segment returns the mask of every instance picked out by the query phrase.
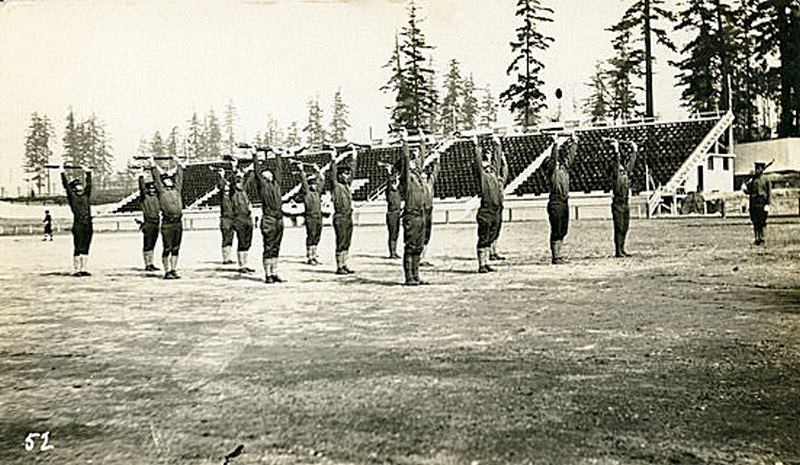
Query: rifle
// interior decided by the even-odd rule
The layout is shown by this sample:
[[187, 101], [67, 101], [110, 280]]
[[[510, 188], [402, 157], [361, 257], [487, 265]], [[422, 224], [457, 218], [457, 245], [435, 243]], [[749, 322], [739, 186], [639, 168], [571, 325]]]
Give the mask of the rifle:
[[768, 168], [776, 161], [773, 159], [759, 170], [756, 170], [748, 175], [743, 184], [748, 185], [763, 174], [766, 170]]

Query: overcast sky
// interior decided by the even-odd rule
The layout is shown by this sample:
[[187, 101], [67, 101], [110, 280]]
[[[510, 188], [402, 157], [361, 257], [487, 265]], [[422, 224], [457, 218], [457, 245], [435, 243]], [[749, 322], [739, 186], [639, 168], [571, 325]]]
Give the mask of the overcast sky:
[[[292, 120], [304, 125], [308, 97], [319, 96], [327, 121], [334, 91], [340, 87], [351, 114], [350, 139], [367, 142], [371, 126], [376, 137], [385, 134], [390, 97], [378, 91], [389, 77], [383, 67], [392, 52], [395, 31], [407, 20], [404, 0], [6, 0], [0, 8], [0, 185], [14, 193], [24, 174], [21, 168], [25, 133], [32, 111], [47, 114], [55, 123], [58, 142], [53, 150], [60, 161], [64, 119], [70, 105], [82, 119], [94, 112], [107, 124], [118, 168], [136, 151], [140, 137], [150, 137], [156, 129], [166, 134], [173, 125], [184, 126], [194, 110], [203, 116], [212, 106], [220, 117], [229, 98], [239, 111], [238, 133], [247, 140], [263, 129], [269, 112], [287, 126]], [[490, 85], [495, 96], [510, 83], [504, 72], [512, 57], [508, 43], [515, 29], [514, 0], [420, 0], [424, 30], [441, 77], [450, 58], [459, 59], [465, 72], [472, 72], [478, 86]], [[603, 29], [617, 21], [632, 0], [548, 0], [555, 9], [555, 22], [546, 27], [556, 42], [543, 56], [548, 96], [558, 87], [564, 90], [567, 101], [584, 98], [595, 61], [611, 57], [610, 34]], [[664, 117], [682, 116], [672, 70], [666, 63], [674, 56], [658, 48], [655, 109]], [[510, 122], [508, 114], [501, 114], [501, 121]]]

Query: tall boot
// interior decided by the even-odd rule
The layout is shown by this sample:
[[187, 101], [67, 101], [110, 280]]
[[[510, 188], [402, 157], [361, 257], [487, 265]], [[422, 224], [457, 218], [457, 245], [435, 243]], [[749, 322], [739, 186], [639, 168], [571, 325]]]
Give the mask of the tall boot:
[[485, 248], [481, 248], [477, 248], [478, 269], [478, 273], [487, 273], [488, 271], [486, 263], [487, 263], [486, 251]]
[[177, 274], [178, 256], [177, 254], [173, 254], [170, 258], [171, 262], [171, 271], [174, 279], [179, 279], [179, 275]]
[[223, 264], [231, 264], [233, 263], [232, 256], [232, 247], [230, 246], [224, 246], [222, 249], [223, 260]]
[[414, 276], [413, 267], [413, 255], [406, 252], [403, 257], [403, 267], [405, 278], [405, 285], [410, 286], [415, 286], [419, 285], [419, 282], [415, 280]]
[[271, 263], [270, 259], [266, 258], [263, 258], [262, 261], [263, 266], [265, 275], [265, 282], [269, 284], [273, 283], [272, 274]]
[[143, 251], [142, 255], [143, 257], [143, 261], [145, 266], [144, 269], [149, 272], [151, 264], [150, 257], [150, 253], [146, 251]]
[[344, 271], [348, 274], [354, 274], [355, 272], [351, 269], [350, 268], [348, 264], [349, 260], [349, 250], [342, 253], [343, 255], [343, 267]]
[[273, 282], [277, 283], [281, 283], [286, 281], [278, 276], [277, 272], [278, 266], [278, 258], [276, 257], [271, 259], [271, 265]]
[[318, 246], [316, 245], [311, 246], [312, 252], [312, 259], [313, 265], [319, 265], [320, 261], [319, 263]]
[[425, 285], [430, 284], [426, 281], [423, 281], [420, 277], [419, 271], [421, 263], [421, 255], [416, 255], [412, 257], [412, 268], [414, 280], [421, 285]]
[[559, 240], [553, 243], [553, 264], [561, 264], [565, 263], [562, 253], [562, 246], [563, 242]]
[[336, 274], [343, 275], [348, 274], [344, 269], [344, 260], [343, 253], [341, 252], [337, 252], [336, 255], [336, 261], [337, 269]]
[[162, 254], [162, 265], [164, 269], [165, 273], [165, 279], [171, 279], [171, 264], [170, 255], [166, 255]]
[[72, 275], [75, 276], [81, 276], [80, 272], [81, 270], [81, 263], [80, 256], [76, 255], [74, 256], [73, 257], [73, 271]]
[[309, 264], [313, 264], [313, 246], [308, 245], [306, 248], [306, 259], [307, 257], [306, 263]]
[[551, 241], [550, 243], [551, 255], [551, 263], [554, 264], [559, 264], [559, 260], [558, 241]]
[[395, 259], [400, 257], [397, 253], [396, 248], [397, 250], [397, 242], [396, 240], [392, 241], [390, 239], [389, 244], [389, 258]]

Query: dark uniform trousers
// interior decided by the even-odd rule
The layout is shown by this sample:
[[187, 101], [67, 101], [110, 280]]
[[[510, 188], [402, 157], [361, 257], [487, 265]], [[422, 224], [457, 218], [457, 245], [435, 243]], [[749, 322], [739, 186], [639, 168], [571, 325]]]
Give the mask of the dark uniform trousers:
[[85, 222], [77, 221], [73, 223], [72, 230], [74, 251], [73, 256], [88, 255], [93, 234], [93, 225], [91, 221]]
[[394, 212], [387, 212], [386, 217], [386, 221], [388, 230], [389, 240], [391, 242], [395, 242], [398, 240], [399, 236], [401, 213], [399, 210]]
[[[234, 219], [232, 222], [232, 230], [235, 232], [237, 240], [237, 251], [242, 252], [249, 251], [252, 243], [253, 227], [252, 221], [248, 218], [247, 220], [240, 220]], [[227, 244], [232, 244], [232, 241]]]
[[150, 252], [154, 250], [156, 244], [160, 229], [160, 221], [155, 221], [145, 220], [142, 225], [143, 241], [143, 252]]
[[170, 220], [171, 221], [164, 220], [161, 226], [162, 244], [163, 250], [162, 255], [165, 256], [169, 255], [178, 256], [182, 239], [182, 235], [183, 229], [181, 220], [174, 221]]
[[501, 224], [502, 212], [501, 208], [494, 209], [484, 208], [479, 208], [477, 214], [476, 219], [478, 227], [478, 243], [477, 248], [481, 249], [490, 247], [492, 244], [499, 236]]
[[767, 223], [767, 217], [768, 215], [764, 208], [767, 204], [766, 198], [763, 196], [751, 196], [749, 200], [749, 213], [751, 221], [754, 227], [759, 230], [764, 228]]
[[233, 223], [233, 219], [221, 217], [220, 222], [220, 229], [222, 236], [222, 247], [228, 247], [232, 246], [234, 234]]
[[424, 245], [427, 246], [430, 241], [432, 230], [432, 214], [433, 208], [426, 208], [424, 215]]
[[305, 216], [306, 242], [307, 247], [313, 246], [317, 246], [320, 242], [322, 227], [322, 217], [318, 215], [311, 216]]
[[261, 228], [263, 244], [263, 258], [266, 259], [278, 258], [282, 239], [284, 226], [282, 216], [263, 216], [261, 222]]
[[619, 201], [613, 200], [611, 208], [612, 214], [614, 233], [614, 242], [618, 249], [624, 245], [625, 239], [629, 228], [630, 214], [630, 209], [626, 198], [624, 201]]
[[402, 216], [404, 235], [404, 250], [407, 255], [421, 255], [425, 244], [425, 215], [423, 211], [419, 210], [405, 210]]
[[548, 203], [547, 208], [548, 216], [551, 229], [550, 240], [552, 242], [560, 241], [564, 239], [568, 232], [569, 216], [569, 209], [567, 201], [551, 199]]
[[333, 222], [336, 244], [336, 253], [348, 252], [351, 244], [353, 228], [352, 213], [342, 214], [336, 213], [333, 218]]

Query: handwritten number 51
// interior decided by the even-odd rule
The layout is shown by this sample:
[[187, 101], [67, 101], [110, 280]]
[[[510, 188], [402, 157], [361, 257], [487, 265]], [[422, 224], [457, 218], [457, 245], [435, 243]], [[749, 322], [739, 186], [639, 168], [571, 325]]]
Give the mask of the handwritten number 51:
[[25, 447], [26, 451], [32, 451], [35, 447], [35, 443], [34, 439], [39, 438], [43, 439], [39, 451], [46, 451], [50, 450], [54, 448], [54, 446], [49, 444], [49, 437], [50, 431], [43, 433], [29, 433], [25, 439]]

